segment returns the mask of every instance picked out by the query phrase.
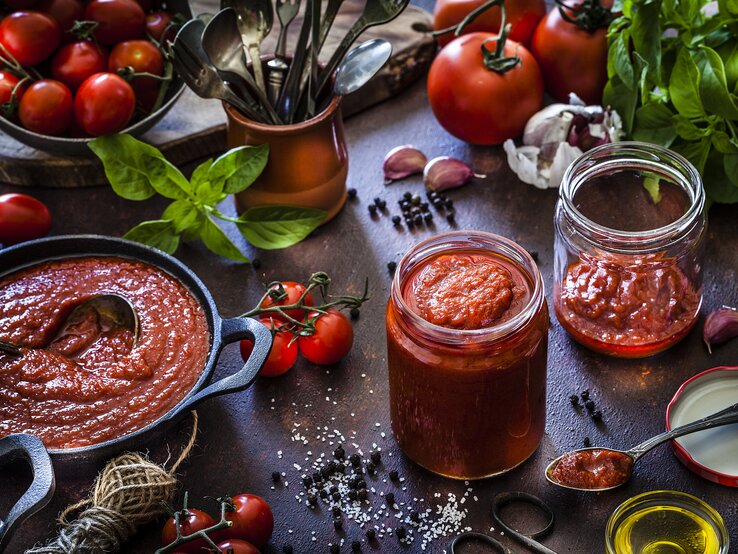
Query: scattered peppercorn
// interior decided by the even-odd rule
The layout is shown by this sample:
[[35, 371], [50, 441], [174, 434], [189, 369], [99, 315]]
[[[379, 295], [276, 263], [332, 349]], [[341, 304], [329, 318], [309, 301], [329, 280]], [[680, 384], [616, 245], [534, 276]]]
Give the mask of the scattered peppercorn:
[[322, 481], [322, 477], [321, 473], [316, 471], [316, 472], [313, 473], [312, 477], [314, 482], [317, 483], [321, 482]]
[[376, 466], [371, 462], [368, 462], [366, 466], [367, 473], [371, 474], [370, 475], [374, 474], [376, 470]]
[[415, 194], [416, 195], [412, 195], [411, 200], [410, 198], [412, 204], [417, 206], [418, 205], [420, 204], [422, 199], [421, 198], [419, 195]]
[[445, 207], [449, 209], [453, 208], [454, 204], [453, 200], [451, 199], [446, 199], [445, 202]]
[[313, 484], [313, 480], [311, 477], [307, 476], [303, 478], [303, 485], [307, 488], [308, 488]]
[[353, 541], [351, 544], [351, 549], [354, 551], [360, 551], [361, 549], [361, 543], [358, 541]]
[[395, 500], [394, 495], [392, 492], [390, 492], [385, 495], [385, 497], [386, 503], [390, 506], [392, 506], [393, 505]]
[[371, 215], [375, 215], [377, 211], [377, 206], [374, 204], [369, 204], [368, 206], [368, 210]]
[[381, 461], [381, 452], [377, 451], [374, 451], [370, 453], [370, 458], [375, 464], [379, 464]]
[[254, 269], [259, 269], [261, 266], [261, 260], [258, 258], [254, 258], [253, 260], [252, 258], [251, 264]]
[[341, 510], [339, 506], [333, 506], [332, 508], [332, 512], [334, 516], [340, 516], [341, 514]]
[[327, 467], [329, 466], [324, 466], [320, 471], [322, 476], [325, 478], [327, 478], [331, 475], [332, 471]]
[[348, 188], [347, 191], [348, 198], [354, 200], [357, 196], [357, 190], [354, 188]]
[[393, 215], [395, 216], [392, 216], [392, 222], [395, 226], [399, 226], [400, 225], [402, 220], [401, 216], [397, 215]]
[[423, 217], [425, 221], [425, 222], [429, 223], [433, 220], [433, 216], [432, 214], [428, 212], [429, 213], [425, 213]]
[[585, 436], [583, 440], [583, 445], [586, 447], [590, 447], [591, 445], [591, 439], [587, 436]]
[[446, 220], [451, 224], [453, 224], [455, 221], [455, 213], [453, 212], [451, 212], [446, 215]]
[[410, 204], [407, 200], [403, 200], [399, 202], [399, 207], [400, 205], [401, 210], [405, 211], [410, 209]]
[[307, 496], [307, 500], [309, 505], [313, 506], [317, 504], [317, 497], [314, 495], [316, 494], [309, 493]]
[[376, 200], [375, 198], [375, 203], [380, 210], [385, 210], [386, 208], [386, 201], [382, 199]]
[[359, 479], [359, 481], [357, 483], [357, 488], [360, 489], [366, 489], [367, 485], [365, 480], [361, 479]]
[[376, 536], [376, 531], [372, 528], [370, 528], [366, 530], [366, 533], [365, 533], [368, 540], [374, 540]]
[[273, 481], [276, 482], [280, 481], [281, 479], [281, 475], [279, 472], [275, 471], [273, 471], [271, 476]]
[[359, 488], [357, 495], [359, 500], [366, 500], [368, 496], [368, 493], [366, 489], [364, 488], [360, 489]]
[[406, 223], [408, 227], [409, 228], [413, 228], [415, 225], [413, 218], [409, 217], [407, 218], [406, 219]]
[[340, 530], [343, 528], [343, 523], [341, 519], [335, 519], [334, 518], [333, 523], [335, 530], [339, 531]]
[[426, 211], [428, 210], [429, 206], [428, 202], [421, 202], [420, 206], [421, 210]]
[[573, 394], [569, 396], [570, 403], [575, 406], [578, 405], [579, 400], [579, 396], [575, 394]]
[[345, 474], [346, 468], [346, 464], [342, 462], [340, 462], [336, 464], [336, 472], [338, 473]]
[[584, 403], [587, 410], [591, 412], [594, 410], [595, 404], [593, 400], [589, 399]]
[[378, 206], [381, 199], [380, 197], [376, 197], [373, 199], [373, 203]]
[[410, 192], [406, 192], [403, 194], [403, 198], [408, 201], [412, 199], [412, 195]]
[[352, 307], [349, 312], [351, 319], [355, 320], [359, 318], [360, 314], [360, 309], [356, 307]]
[[423, 222], [423, 216], [419, 213], [414, 216], [413, 220], [416, 225], [421, 225]]
[[396, 270], [397, 264], [395, 261], [391, 261], [387, 263], [387, 267], [390, 273], [392, 273]]
[[348, 491], [348, 498], [353, 501], [354, 499], [355, 501], [358, 497], [358, 494], [356, 490], [354, 489], [352, 489]]
[[327, 491], [325, 489], [321, 489], [319, 492], [319, 496], [324, 499], [327, 499], [328, 495]]
[[403, 527], [398, 527], [395, 531], [396, 536], [401, 540], [405, 538], [407, 534], [405, 528]]
[[416, 523], [420, 521], [420, 515], [418, 511], [414, 510], [413, 509], [410, 513], [410, 517], [411, 521], [416, 522]]
[[333, 454], [335, 458], [341, 460], [345, 458], [345, 451], [341, 445], [340, 445], [334, 450]]
[[393, 470], [389, 472], [389, 476], [392, 481], [397, 481], [399, 478], [399, 473], [395, 470]]
[[600, 422], [602, 419], [602, 414], [601, 410], [594, 410], [591, 415], [592, 419], [596, 422]]
[[294, 551], [292, 546], [288, 544], [283, 546], [282, 550], [284, 554], [292, 554]]
[[338, 492], [338, 487], [334, 485], [331, 485], [329, 489], [329, 493], [334, 494], [334, 493]]
[[335, 492], [331, 494], [331, 498], [335, 501], [337, 502], [338, 501], [341, 499], [341, 495], [339, 492]]
[[590, 394], [588, 389], [581, 391], [580, 395], [583, 400], [585, 400], [589, 399]]

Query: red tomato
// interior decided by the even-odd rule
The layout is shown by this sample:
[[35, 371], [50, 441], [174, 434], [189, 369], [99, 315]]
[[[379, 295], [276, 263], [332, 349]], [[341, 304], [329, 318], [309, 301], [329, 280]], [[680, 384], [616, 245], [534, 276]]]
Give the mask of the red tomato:
[[[546, 13], [546, 6], [544, 0], [509, 0], [505, 2], [506, 16], [506, 23], [511, 23], [510, 39], [528, 45], [538, 23]], [[444, 29], [458, 24], [471, 12], [486, 2], [486, 0], [437, 0], [434, 11], [434, 30]], [[481, 32], [499, 33], [501, 19], [500, 7], [494, 6], [476, 17], [474, 21], [465, 27], [462, 34]], [[452, 32], [437, 37], [437, 41], [441, 46], [445, 46], [455, 38]]]
[[[271, 298], [267, 298], [262, 302], [261, 307], [266, 308], [279, 305], [288, 305], [295, 304], [306, 290], [306, 287], [299, 283], [292, 281], [287, 281], [280, 283], [286, 293], [286, 297], [282, 300], [276, 302]], [[303, 310], [296, 309], [294, 310], [289, 310], [285, 313], [294, 319], [300, 321], [304, 319], [305, 313]], [[308, 306], [314, 306], [314, 302], [311, 293], [304, 298], [304, 304]], [[277, 321], [284, 319], [281, 316], [275, 313], [267, 315]], [[276, 290], [280, 287], [278, 283], [270, 287], [270, 290]]]
[[[68, 31], [73, 25], [76, 20], [83, 20], [85, 8], [80, 0], [41, 0], [36, 7], [37, 11], [47, 14], [56, 20], [59, 24], [62, 31]], [[67, 33], [63, 38], [73, 36]]]
[[16, 88], [21, 79], [9, 71], [0, 70], [0, 105], [4, 104], [10, 101], [14, 90], [15, 90], [17, 101], [21, 98], [26, 89], [26, 85], [21, 85], [20, 87]]
[[555, 7], [541, 22], [536, 30], [531, 43], [531, 51], [539, 64], [544, 77], [546, 89], [557, 101], [568, 103], [568, 92], [574, 92], [588, 104], [601, 104], [604, 87], [608, 80], [607, 71], [608, 48], [607, 41], [607, 25], [593, 31], [588, 31], [563, 19], [559, 9]]
[[[156, 75], [162, 75], [164, 70], [164, 61], [160, 50], [151, 42], [147, 40], [132, 40], [119, 43], [113, 49], [108, 60], [108, 70], [115, 73], [119, 68], [132, 67], [136, 73], [146, 72]], [[132, 85], [138, 102], [146, 112], [150, 112], [156, 101], [162, 82], [152, 78], [144, 77], [138, 77], [133, 80]]]
[[224, 554], [260, 554], [260, 551], [255, 546], [248, 542], [236, 539], [233, 539], [224, 541], [217, 544], [219, 551]]
[[[187, 510], [180, 513], [180, 528], [183, 536], [189, 535], [193, 533], [207, 528], [212, 526], [216, 523], [211, 516], [205, 512], [192, 508], [187, 508]], [[207, 552], [208, 544], [204, 539], [197, 539], [177, 547], [179, 552], [187, 554], [196, 554]], [[166, 546], [177, 539], [174, 517], [170, 517], [164, 525], [162, 532], [162, 545]]]
[[47, 15], [33, 11], [18, 11], [8, 15], [0, 23], [0, 42], [10, 54], [23, 66], [31, 66], [39, 63], [49, 57], [59, 45], [61, 40], [61, 31], [58, 23], [52, 18]]
[[74, 103], [75, 118], [82, 130], [92, 136], [98, 136], [117, 132], [125, 128], [134, 113], [135, 105], [135, 95], [130, 84], [118, 75], [111, 73], [97, 73], [85, 80], [78, 90]]
[[84, 40], [70, 43], [59, 49], [52, 59], [51, 72], [54, 77], [68, 86], [72, 91], [76, 91], [87, 78], [96, 73], [104, 72], [107, 68], [105, 52], [93, 42]]
[[62, 135], [68, 128], [73, 116], [73, 101], [72, 94], [68, 87], [59, 81], [48, 79], [44, 79], [35, 82], [25, 91], [19, 103], [18, 114], [21, 123], [26, 129], [42, 134], [56, 136]]
[[[319, 317], [315, 322], [315, 331], [312, 335], [299, 337], [298, 344], [300, 351], [307, 360], [318, 365], [328, 365], [337, 363], [349, 353], [353, 343], [353, 328], [347, 317], [340, 311], [330, 308], [327, 313]], [[308, 317], [319, 315], [315, 312]]]
[[51, 216], [47, 207], [40, 201], [28, 195], [16, 193], [10, 193], [0, 196], [0, 243], [7, 246], [42, 237], [49, 233], [51, 225]]
[[172, 21], [172, 16], [168, 13], [164, 11], [156, 11], [146, 16], [146, 32], [155, 40], [161, 44], [163, 38], [173, 41], [175, 36], [174, 29], [170, 29], [165, 38], [164, 35], [165, 32]]
[[95, 21], [99, 24], [93, 33], [96, 39], [106, 45], [112, 45], [124, 41], [143, 37], [145, 30], [145, 14], [140, 5], [133, 0], [93, 0], [86, 8], [84, 16], [85, 20]]
[[[260, 370], [260, 375], [266, 377], [274, 377], [282, 375], [291, 369], [295, 364], [298, 354], [298, 348], [297, 341], [292, 340], [294, 335], [287, 331], [278, 331], [273, 336], [272, 348], [263, 368]], [[245, 339], [240, 342], [240, 351], [245, 363], [253, 350], [253, 341]], [[266, 327], [272, 328], [269, 320], [262, 319], [261, 321]]]
[[432, 63], [427, 80], [429, 102], [438, 122], [450, 133], [460, 139], [473, 144], [490, 145], [499, 144], [522, 133], [529, 118], [540, 109], [543, 101], [543, 79], [537, 62], [525, 47], [509, 40], [505, 44], [504, 55], [509, 57], [518, 56], [523, 61], [503, 74], [488, 69], [483, 63], [482, 44], [491, 39], [486, 45], [487, 51], [494, 51], [497, 36], [489, 33], [472, 33], [458, 38], [443, 48]]
[[237, 539], [247, 541], [259, 549], [268, 542], [272, 534], [274, 525], [274, 518], [270, 507], [264, 499], [256, 495], [250, 494], [241, 494], [230, 498], [235, 508], [226, 512], [226, 519], [234, 524], [231, 527], [220, 532], [218, 540]]

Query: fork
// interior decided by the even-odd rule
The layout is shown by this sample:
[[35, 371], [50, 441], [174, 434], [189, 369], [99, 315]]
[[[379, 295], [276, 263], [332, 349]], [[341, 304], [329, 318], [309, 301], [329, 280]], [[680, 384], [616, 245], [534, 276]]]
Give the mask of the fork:
[[268, 90], [269, 98], [273, 105], [277, 103], [284, 81], [288, 66], [285, 60], [286, 48], [287, 28], [299, 12], [300, 4], [300, 0], [276, 0], [276, 11], [281, 26], [279, 34], [274, 58], [267, 63], [269, 69], [268, 80]]

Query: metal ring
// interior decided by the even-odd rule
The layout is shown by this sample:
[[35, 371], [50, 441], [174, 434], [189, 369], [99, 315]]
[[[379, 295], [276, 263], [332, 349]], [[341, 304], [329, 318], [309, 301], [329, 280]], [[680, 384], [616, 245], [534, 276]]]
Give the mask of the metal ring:
[[485, 534], [476, 532], [465, 532], [455, 537], [451, 543], [450, 548], [450, 554], [456, 554], [456, 547], [462, 543], [471, 540], [478, 540], [491, 546], [502, 554], [511, 554], [511, 551], [501, 543], [495, 539]]
[[[495, 521], [509, 532], [534, 539], [542, 538], [550, 534], [553, 527], [555, 518], [553, 510], [542, 500], [536, 496], [525, 492], [517, 491], [499, 493], [494, 499], [492, 503], [492, 514]], [[536, 506], [549, 516], [549, 521], [544, 528], [535, 532], [528, 534], [522, 534], [510, 528], [503, 520], [500, 513], [501, 509], [507, 505], [516, 502], [520, 502], [530, 504]]]

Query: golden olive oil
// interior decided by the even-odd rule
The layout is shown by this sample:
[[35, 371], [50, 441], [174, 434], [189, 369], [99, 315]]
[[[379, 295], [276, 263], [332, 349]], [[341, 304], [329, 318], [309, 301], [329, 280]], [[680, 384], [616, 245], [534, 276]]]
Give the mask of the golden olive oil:
[[719, 554], [721, 546], [721, 539], [712, 523], [696, 513], [676, 506], [660, 505], [651, 505], [635, 511], [627, 516], [617, 528], [614, 538], [615, 553], [620, 554]]

